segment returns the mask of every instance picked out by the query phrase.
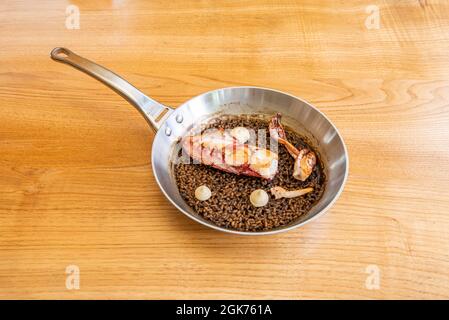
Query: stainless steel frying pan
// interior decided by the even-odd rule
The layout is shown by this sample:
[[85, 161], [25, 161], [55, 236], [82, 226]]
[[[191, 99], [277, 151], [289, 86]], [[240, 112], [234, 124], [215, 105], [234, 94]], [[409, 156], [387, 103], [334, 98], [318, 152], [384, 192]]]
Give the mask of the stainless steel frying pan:
[[[289, 230], [301, 226], [323, 214], [337, 199], [342, 191], [348, 175], [348, 155], [344, 142], [336, 128], [324, 114], [305, 101], [291, 95], [275, 90], [256, 87], [231, 87], [210, 91], [193, 98], [175, 109], [170, 108], [150, 98], [116, 74], [97, 64], [79, 56], [66, 48], [54, 48], [51, 53], [51, 58], [70, 65], [86, 73], [107, 85], [120, 94], [139, 110], [150, 125], [156, 132], [153, 143], [151, 160], [154, 174], [161, 190], [170, 202], [183, 213], [197, 222], [217, 230], [238, 234], [251, 235], [260, 235], [271, 234]], [[308, 213], [289, 225], [268, 231], [260, 232], [243, 232], [219, 227], [196, 214], [186, 203], [180, 195], [172, 172], [171, 160], [175, 143], [201, 120], [223, 114], [261, 114], [272, 115], [276, 112], [281, 112], [283, 116], [283, 122], [297, 132], [307, 136], [316, 146], [324, 164], [327, 180], [324, 193], [321, 199]]]

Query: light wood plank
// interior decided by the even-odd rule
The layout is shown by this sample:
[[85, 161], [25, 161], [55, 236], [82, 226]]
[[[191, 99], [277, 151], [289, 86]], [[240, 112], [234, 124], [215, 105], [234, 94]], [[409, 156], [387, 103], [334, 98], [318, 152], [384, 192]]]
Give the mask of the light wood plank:
[[[449, 174], [449, 36], [449, 4], [445, 1], [272, 1], [73, 1], [81, 9], [81, 29], [65, 29], [65, 10], [69, 2], [9, 0], [0, 2], [0, 253], [0, 298], [361, 298], [449, 298]], [[160, 102], [176, 107], [191, 97], [211, 89], [236, 85], [256, 85], [284, 90], [313, 102], [335, 122], [345, 139], [350, 153], [350, 176], [344, 193], [327, 215], [300, 229], [270, 237], [244, 237], [222, 234], [197, 225], [174, 209], [157, 188], [151, 169], [150, 156], [153, 134], [139, 114], [116, 94], [81, 73], [50, 60], [49, 53], [54, 46], [65, 46], [114, 70]], [[381, 18], [380, 30], [365, 28], [366, 5], [378, 4]], [[80, 290], [67, 290], [65, 268], [72, 263], [80, 267]], [[365, 284], [368, 265], [377, 265], [381, 272], [380, 290], [368, 290]]]

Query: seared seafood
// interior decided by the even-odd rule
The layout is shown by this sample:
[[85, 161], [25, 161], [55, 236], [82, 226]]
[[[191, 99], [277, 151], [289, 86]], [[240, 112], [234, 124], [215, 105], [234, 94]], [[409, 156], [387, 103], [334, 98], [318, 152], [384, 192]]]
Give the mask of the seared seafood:
[[182, 148], [191, 158], [203, 164], [208, 165], [221, 170], [239, 175], [239, 174], [263, 178], [269, 180], [273, 179], [277, 172], [278, 168], [278, 155], [270, 150], [257, 147], [252, 145], [240, 143], [238, 140], [223, 129], [213, 129], [198, 135], [192, 135], [184, 137], [182, 141]]
[[289, 190], [289, 191], [279, 186], [275, 186], [277, 187], [271, 187], [270, 192], [274, 195], [275, 199], [288, 198], [294, 198], [308, 193], [313, 191], [314, 189], [311, 187], [295, 190]]
[[273, 140], [277, 141], [285, 146], [290, 155], [295, 159], [293, 177], [299, 180], [304, 181], [309, 177], [313, 170], [316, 164], [316, 156], [314, 152], [306, 148], [301, 149], [299, 150], [287, 140], [286, 136], [285, 131], [281, 123], [281, 114], [277, 113], [271, 120], [269, 126], [269, 130], [270, 136]]
[[[205, 134], [211, 130], [223, 129], [230, 134], [243, 141], [244, 136], [234, 133], [245, 130], [234, 128], [246, 128], [250, 133], [250, 139], [245, 143], [268, 149], [277, 154], [278, 158], [278, 172], [272, 180], [228, 173], [209, 166], [191, 164], [200, 162], [189, 157], [182, 148], [180, 140], [173, 151], [174, 161], [173, 172], [180, 195], [187, 205], [202, 218], [220, 227], [235, 230], [250, 232], [262, 232], [276, 229], [299, 222], [322, 198], [327, 180], [317, 151], [305, 136], [293, 130], [288, 126], [286, 115], [283, 114], [282, 122], [288, 141], [299, 149], [307, 148], [314, 151], [317, 157], [317, 163], [310, 176], [304, 183], [293, 177], [294, 159], [283, 146], [273, 141], [268, 130], [271, 119], [275, 112], [267, 117], [257, 114], [224, 115], [203, 124], [198, 123], [187, 135]], [[196, 195], [196, 189], [200, 186], [207, 186], [211, 191], [211, 197], [202, 202]], [[314, 188], [309, 193], [299, 196], [295, 196], [306, 188]], [[269, 189], [277, 186], [287, 190], [283, 191], [278, 188], [274, 190]], [[276, 199], [274, 192], [278, 191], [277, 196], [283, 198]]]

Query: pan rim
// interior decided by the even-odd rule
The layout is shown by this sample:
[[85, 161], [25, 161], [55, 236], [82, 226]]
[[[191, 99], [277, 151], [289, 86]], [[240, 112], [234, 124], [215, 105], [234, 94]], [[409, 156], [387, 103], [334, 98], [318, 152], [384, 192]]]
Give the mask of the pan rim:
[[[213, 229], [227, 233], [249, 236], [254, 236], [271, 235], [289, 231], [300, 227], [324, 215], [334, 204], [339, 198], [345, 187], [349, 173], [349, 154], [344, 140], [338, 129], [326, 115], [312, 104], [303, 99], [288, 93], [276, 89], [254, 86], [232, 86], [212, 90], [205, 92], [193, 97], [180, 105], [175, 110], [165, 121], [175, 116], [176, 110], [177, 110], [197, 98], [204, 95], [211, 94], [218, 91], [234, 89], [252, 89], [269, 91], [285, 95], [302, 102], [316, 111], [332, 126], [342, 143], [343, 148], [346, 161], [345, 166], [345, 171], [342, 183], [332, 200], [320, 211], [313, 216], [299, 223], [288, 226], [265, 231], [242, 231], [224, 228], [216, 225], [211, 222], [209, 223], [203, 221], [194, 215], [181, 208], [165, 191], [160, 182], [154, 166], [154, 147], [155, 143], [153, 142], [151, 157], [151, 164], [154, 177], [161, 191], [174, 207], [193, 220], [203, 225]], [[154, 140], [161, 134], [162, 124], [160, 129], [155, 133]]]

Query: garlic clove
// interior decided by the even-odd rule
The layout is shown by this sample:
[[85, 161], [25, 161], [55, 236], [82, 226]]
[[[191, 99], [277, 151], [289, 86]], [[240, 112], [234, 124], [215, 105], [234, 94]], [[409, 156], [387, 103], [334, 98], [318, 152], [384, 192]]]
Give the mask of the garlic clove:
[[268, 203], [269, 199], [267, 192], [261, 189], [256, 189], [258, 190], [253, 191], [250, 196], [250, 201], [254, 207], [261, 207], [266, 205]]
[[200, 201], [204, 201], [208, 200], [211, 196], [211, 191], [207, 186], [203, 185], [195, 189], [195, 197]]
[[239, 143], [243, 144], [247, 142], [250, 138], [250, 133], [248, 129], [244, 127], [234, 127], [230, 132], [230, 133]]

